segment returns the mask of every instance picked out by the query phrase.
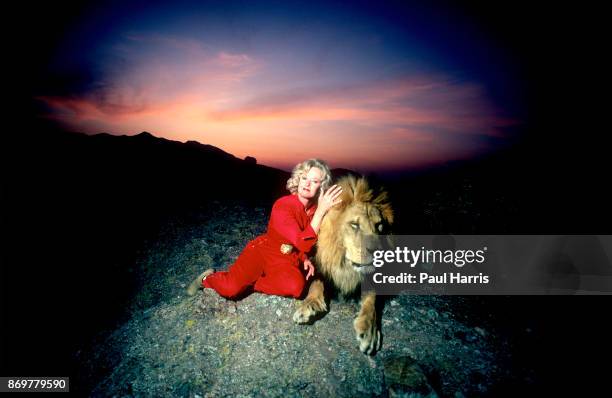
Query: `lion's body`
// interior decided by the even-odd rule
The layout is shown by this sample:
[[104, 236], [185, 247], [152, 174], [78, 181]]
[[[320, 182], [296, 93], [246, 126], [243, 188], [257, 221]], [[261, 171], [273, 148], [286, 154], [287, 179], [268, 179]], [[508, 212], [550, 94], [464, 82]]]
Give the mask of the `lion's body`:
[[[320, 227], [317, 245], [316, 266], [319, 273], [343, 295], [350, 295], [358, 290], [363, 279], [364, 271], [372, 262], [371, 253], [364, 238], [388, 232], [393, 222], [393, 213], [386, 191], [377, 192], [370, 188], [366, 179], [349, 176], [341, 179], [337, 182], [343, 189], [341, 204], [331, 209], [325, 217]], [[362, 351], [369, 353], [375, 352], [380, 343], [380, 333], [376, 325], [376, 316], [374, 308], [375, 296], [372, 292], [362, 296], [362, 307], [359, 315], [354, 324]], [[313, 281], [308, 295], [294, 315], [294, 320], [299, 323], [305, 323], [313, 319], [316, 314], [327, 310], [323, 295], [323, 289], [321, 281]]]

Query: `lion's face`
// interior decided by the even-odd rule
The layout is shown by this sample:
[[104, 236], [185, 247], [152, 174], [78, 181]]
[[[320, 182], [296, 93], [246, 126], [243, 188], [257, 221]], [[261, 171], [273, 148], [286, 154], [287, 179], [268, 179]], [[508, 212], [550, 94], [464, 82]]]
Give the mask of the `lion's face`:
[[344, 294], [352, 292], [359, 286], [363, 278], [363, 274], [373, 271], [373, 250], [380, 248], [383, 241], [383, 235], [388, 238], [393, 221], [393, 211], [386, 192], [370, 188], [367, 179], [349, 176], [339, 179], [338, 184], [343, 188], [341, 204], [331, 209], [323, 220], [319, 233], [316, 259], [318, 270], [327, 278], [333, 281], [334, 285]]
[[363, 272], [372, 265], [373, 259], [373, 252], [377, 236], [385, 231], [385, 221], [379, 208], [369, 203], [358, 202], [350, 205], [346, 210], [341, 218], [341, 232], [343, 239], [343, 245], [345, 249], [345, 259], [356, 271]]

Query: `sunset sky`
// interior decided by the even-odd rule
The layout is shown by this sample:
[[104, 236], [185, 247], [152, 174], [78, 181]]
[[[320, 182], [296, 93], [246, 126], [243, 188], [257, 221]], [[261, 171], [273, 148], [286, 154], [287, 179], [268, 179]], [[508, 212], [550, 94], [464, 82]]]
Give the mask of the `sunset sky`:
[[218, 147], [238, 157], [255, 156], [259, 163], [286, 169], [304, 158], [315, 157], [327, 160], [332, 167], [344, 167], [363, 171], [419, 168], [491, 153], [509, 144], [522, 121], [521, 86], [513, 68], [513, 60], [468, 13], [458, 9], [385, 3], [287, 2], [111, 2], [85, 8], [59, 39], [45, 71], [49, 82], [34, 93], [40, 105], [39, 115], [72, 131], [134, 135], [146, 130], [157, 136], [180, 141], [194, 140]]

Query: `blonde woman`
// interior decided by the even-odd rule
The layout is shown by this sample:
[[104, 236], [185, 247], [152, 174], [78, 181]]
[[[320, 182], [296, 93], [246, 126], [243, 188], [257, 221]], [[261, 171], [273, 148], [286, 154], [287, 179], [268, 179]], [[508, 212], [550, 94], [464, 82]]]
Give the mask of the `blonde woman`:
[[317, 235], [322, 221], [329, 209], [340, 202], [341, 187], [335, 185], [330, 188], [331, 176], [329, 168], [325, 162], [317, 159], [310, 159], [295, 165], [291, 177], [287, 182], [287, 188], [291, 194], [282, 197], [274, 203], [266, 233], [249, 242], [235, 262], [227, 271], [219, 272], [209, 269], [205, 271], [193, 281], [187, 290], [188, 295], [194, 295], [199, 288], [212, 288], [221, 296], [232, 299], [242, 296], [248, 289], [267, 294], [294, 297], [301, 297], [306, 282], [314, 273], [314, 267], [308, 256], [317, 240]]

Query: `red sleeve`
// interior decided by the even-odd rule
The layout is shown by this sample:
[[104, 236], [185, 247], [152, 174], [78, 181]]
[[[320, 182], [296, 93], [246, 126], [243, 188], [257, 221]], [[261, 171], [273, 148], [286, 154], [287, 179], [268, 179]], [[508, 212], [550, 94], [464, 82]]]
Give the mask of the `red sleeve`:
[[315, 244], [317, 240], [317, 236], [309, 222], [305, 222], [305, 228], [302, 230], [298, 221], [298, 213], [299, 209], [295, 206], [293, 206], [286, 202], [277, 202], [273, 208], [271, 216], [270, 225], [272, 228], [295, 247], [299, 252], [309, 252]]

